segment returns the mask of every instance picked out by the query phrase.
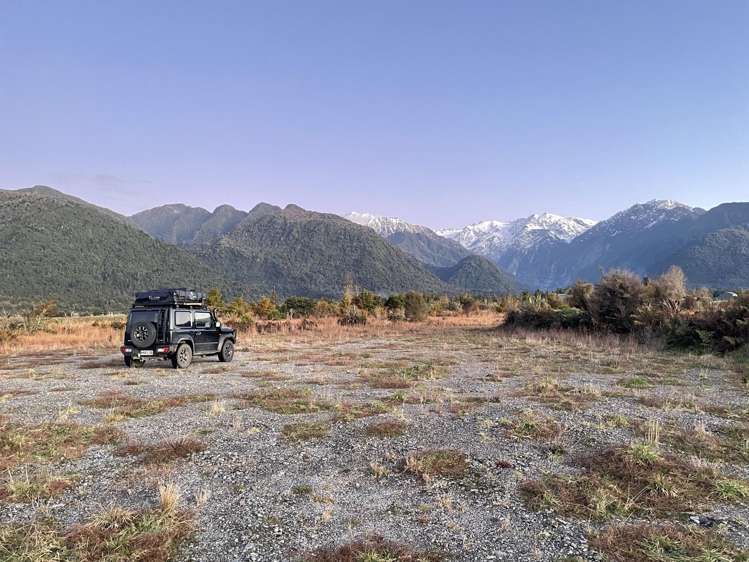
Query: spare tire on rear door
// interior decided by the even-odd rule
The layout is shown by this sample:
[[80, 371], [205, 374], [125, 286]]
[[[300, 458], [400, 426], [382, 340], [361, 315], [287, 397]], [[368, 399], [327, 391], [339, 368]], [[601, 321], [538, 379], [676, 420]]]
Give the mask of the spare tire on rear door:
[[156, 327], [152, 322], [140, 321], [133, 324], [131, 328], [131, 340], [134, 346], [140, 349], [148, 348], [155, 342], [156, 336]]

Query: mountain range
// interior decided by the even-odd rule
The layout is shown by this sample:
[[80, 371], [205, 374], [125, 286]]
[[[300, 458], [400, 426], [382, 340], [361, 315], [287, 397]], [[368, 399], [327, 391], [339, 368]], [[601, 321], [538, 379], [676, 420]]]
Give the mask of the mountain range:
[[577, 279], [596, 280], [604, 270], [624, 267], [642, 275], [656, 275], [675, 264], [683, 268], [691, 284], [719, 288], [749, 287], [749, 203], [725, 203], [707, 211], [670, 201], [653, 201], [633, 206], [601, 222], [546, 213], [512, 221], [488, 221], [457, 229], [437, 231], [399, 219], [354, 212], [344, 217], [289, 205], [284, 208], [262, 203], [245, 212], [223, 204], [212, 211], [179, 203], [161, 206], [127, 217], [44, 186], [27, 189], [0, 191], [0, 310], [9, 309], [54, 296], [66, 310], [119, 310], [127, 306], [134, 291], [149, 287], [187, 285], [201, 288], [220, 287], [229, 295], [253, 297], [273, 292], [283, 296], [338, 297], [348, 282], [381, 294], [411, 290], [438, 293], [496, 294], [523, 289], [550, 289], [569, 285]]

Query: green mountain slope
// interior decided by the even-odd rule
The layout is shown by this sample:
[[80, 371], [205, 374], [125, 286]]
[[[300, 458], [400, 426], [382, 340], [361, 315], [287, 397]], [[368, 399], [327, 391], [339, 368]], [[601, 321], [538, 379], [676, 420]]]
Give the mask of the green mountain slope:
[[336, 215], [312, 212], [293, 205], [281, 209], [269, 205], [261, 204], [250, 212], [246, 218], [216, 244], [198, 245], [192, 249], [204, 262], [225, 272], [227, 276], [247, 287], [253, 293], [275, 291], [280, 295], [339, 296], [346, 282], [350, 281], [363, 288], [380, 293], [413, 290], [429, 292], [444, 292], [450, 289], [411, 257], [389, 244], [370, 229], [350, 222]]
[[387, 236], [386, 240], [428, 266], [443, 267], [451, 266], [471, 254], [457, 242], [440, 236], [432, 232], [414, 232], [398, 231]]
[[491, 295], [517, 291], [517, 283], [513, 277], [504, 273], [492, 262], [486, 258], [474, 255], [470, 255], [451, 267], [441, 268], [430, 268], [441, 280], [455, 288], [471, 293]]
[[163, 286], [227, 287], [221, 278], [189, 253], [156, 240], [133, 226], [126, 218], [47, 188], [14, 191], [0, 190], [0, 308], [10, 309], [44, 298], [56, 298], [63, 308], [82, 311], [101, 310], [121, 310], [130, 304], [134, 291]]

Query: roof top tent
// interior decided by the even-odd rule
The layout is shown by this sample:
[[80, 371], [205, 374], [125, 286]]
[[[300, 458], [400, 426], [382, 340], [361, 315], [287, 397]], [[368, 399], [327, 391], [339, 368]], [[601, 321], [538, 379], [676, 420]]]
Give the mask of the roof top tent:
[[136, 292], [133, 307], [162, 306], [205, 307], [206, 302], [206, 294], [200, 291], [183, 288], [166, 288], [140, 292]]

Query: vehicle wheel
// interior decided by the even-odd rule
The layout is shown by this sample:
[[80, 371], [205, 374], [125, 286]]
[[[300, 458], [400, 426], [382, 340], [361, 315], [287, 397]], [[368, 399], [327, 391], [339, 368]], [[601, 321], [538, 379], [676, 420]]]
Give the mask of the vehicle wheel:
[[151, 322], [142, 321], [140, 322], [136, 322], [131, 328], [131, 340], [134, 346], [140, 349], [148, 348], [155, 342], [156, 336], [156, 326]]
[[175, 354], [172, 358], [172, 364], [174, 368], [179, 368], [183, 369], [188, 367], [191, 363], [193, 355], [192, 349], [189, 344], [185, 343], [181, 343], [178, 347]]
[[231, 362], [233, 358], [234, 352], [234, 343], [230, 340], [226, 340], [223, 345], [219, 353], [218, 357], [221, 362]]

